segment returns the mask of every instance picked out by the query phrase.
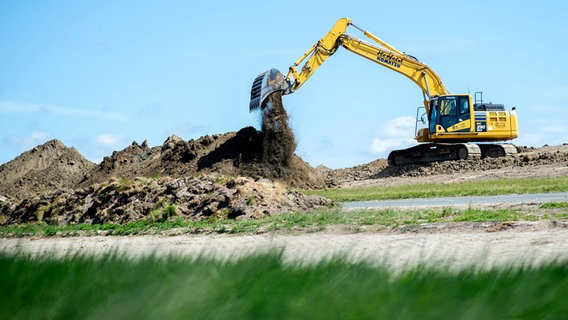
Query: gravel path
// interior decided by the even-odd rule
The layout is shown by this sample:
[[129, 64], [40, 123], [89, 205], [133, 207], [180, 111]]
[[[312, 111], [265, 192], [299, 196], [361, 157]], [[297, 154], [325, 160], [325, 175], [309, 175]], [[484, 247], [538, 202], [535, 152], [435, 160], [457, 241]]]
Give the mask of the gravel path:
[[355, 233], [347, 234], [330, 231], [295, 235], [267, 234], [238, 236], [216, 235], [138, 236], [96, 236], [84, 237], [25, 239], [0, 239], [0, 250], [11, 253], [26, 252], [34, 255], [53, 254], [60, 256], [71, 254], [99, 254], [114, 252], [131, 257], [154, 254], [162, 256], [171, 255], [184, 255], [191, 256], [204, 255], [223, 260], [239, 258], [253, 253], [267, 251], [276, 248], [282, 250], [283, 258], [286, 262], [314, 263], [336, 255], [344, 255], [352, 261], [365, 260], [399, 270], [421, 263], [436, 265], [443, 265], [451, 269], [457, 269], [472, 265], [483, 267], [524, 264], [537, 265], [558, 259], [568, 259], [568, 229], [548, 226], [543, 228], [533, 228], [529, 231], [506, 230], [497, 232], [475, 231], [400, 233]]

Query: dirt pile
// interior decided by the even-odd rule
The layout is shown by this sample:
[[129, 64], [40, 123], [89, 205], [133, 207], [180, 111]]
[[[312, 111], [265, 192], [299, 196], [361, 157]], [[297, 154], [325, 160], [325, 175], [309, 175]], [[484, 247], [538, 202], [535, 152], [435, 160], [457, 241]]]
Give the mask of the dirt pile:
[[[356, 181], [369, 181], [369, 184], [381, 184], [386, 185], [394, 183], [400, 183], [400, 179], [409, 178], [403, 183], [436, 182], [452, 182], [460, 179], [456, 178], [486, 180], [502, 178], [521, 178], [548, 177], [568, 174], [568, 144], [554, 146], [545, 146], [538, 148], [519, 147], [517, 155], [500, 158], [486, 158], [479, 160], [462, 160], [390, 167], [385, 159], [379, 159], [370, 163], [350, 168], [333, 170], [323, 167], [317, 168], [327, 181], [336, 186], [350, 184]], [[382, 183], [370, 183], [371, 180]]]
[[379, 159], [369, 163], [347, 168], [335, 169], [331, 169], [322, 165], [315, 168], [319, 173], [328, 183], [328, 187], [333, 187], [338, 186], [345, 182], [366, 180], [371, 178], [379, 173], [384, 171], [388, 168], [388, 163], [386, 159]]
[[[172, 215], [181, 216], [187, 219], [197, 219], [214, 216], [234, 218], [257, 218], [267, 214], [297, 211], [334, 204], [330, 201], [317, 197], [309, 197], [286, 190], [285, 186], [305, 188], [319, 188], [327, 186], [321, 175], [295, 154], [296, 142], [281, 100], [281, 93], [276, 93], [268, 97], [263, 115], [263, 131], [259, 132], [254, 127], [247, 127], [235, 132], [202, 137], [198, 139], [186, 141], [174, 135], [168, 138], [162, 146], [150, 147], [146, 141], [141, 144], [134, 142], [123, 150], [113, 152], [98, 165], [88, 161], [73, 148], [67, 148], [60, 141], [54, 140], [30, 150], [7, 164], [0, 166], [0, 201], [1, 223], [18, 223], [36, 221], [44, 221], [50, 223], [100, 223], [111, 222], [122, 223], [144, 219], [165, 219]], [[244, 176], [249, 178], [232, 178]]]
[[97, 166], [85, 158], [74, 148], [67, 148], [60, 140], [52, 140], [23, 153], [11, 161], [0, 166], [0, 195], [9, 196], [20, 198], [49, 190], [64, 188], [73, 188], [86, 179], [91, 171]]
[[213, 173], [236, 176], [261, 177], [279, 181], [293, 187], [308, 188], [321, 188], [326, 186], [326, 182], [320, 174], [295, 154], [296, 142], [292, 131], [288, 125], [288, 118], [281, 99], [281, 93], [277, 92], [269, 96], [264, 103], [267, 107], [264, 112], [261, 133], [252, 127], [246, 127], [236, 132], [202, 137], [196, 140], [185, 141], [177, 136], [170, 136], [161, 147], [148, 148], [147, 143], [139, 144], [135, 142], [124, 150], [115, 152], [109, 157], [105, 157], [102, 163], [90, 174], [88, 179], [83, 182], [82, 186], [107, 180], [113, 177], [123, 177], [127, 178], [160, 176], [181, 177], [198, 173]]
[[297, 146], [294, 134], [288, 123], [288, 116], [282, 103], [282, 96], [281, 92], [275, 92], [268, 96], [263, 103], [262, 130], [262, 137], [260, 147], [260, 152], [257, 157], [255, 162], [248, 162], [241, 166], [244, 173], [248, 175], [265, 177], [284, 182], [291, 186], [305, 188], [323, 188], [328, 186], [329, 184], [324, 178], [320, 171], [316, 170], [298, 156], [294, 154]]
[[123, 150], [113, 152], [111, 156], [105, 157], [99, 166], [92, 171], [88, 179], [84, 181], [83, 186], [93, 183], [99, 183], [108, 180], [113, 177], [133, 178], [138, 177], [153, 177], [168, 176], [176, 178], [195, 174], [199, 172], [213, 172], [229, 175], [244, 175], [245, 171], [240, 169], [246, 163], [258, 163], [262, 134], [252, 127], [246, 127], [237, 132], [213, 135], [207, 135], [195, 140], [186, 141], [174, 135], [169, 137], [161, 146], [149, 148], [146, 142], [139, 145], [136, 141]]
[[[111, 156], [105, 157], [101, 164], [88, 174], [88, 179], [82, 182], [83, 187], [108, 180], [113, 177], [122, 177], [131, 179], [137, 177], [152, 177], [167, 176], [176, 178], [201, 173], [213, 173], [234, 176], [260, 177], [278, 181], [292, 187], [307, 188], [320, 188], [326, 186], [325, 181], [316, 171], [293, 152], [295, 148], [285, 154], [282, 147], [272, 148], [277, 144], [273, 141], [280, 139], [277, 133], [270, 132], [271, 138], [267, 139], [267, 135], [251, 127], [246, 127], [236, 132], [202, 137], [196, 140], [185, 141], [177, 136], [170, 136], [161, 147], [150, 148], [144, 142], [141, 146], [135, 142], [123, 150], [114, 152]], [[272, 140], [272, 136], [278, 137]]]
[[538, 167], [547, 165], [562, 166], [568, 166], [568, 145], [563, 145], [552, 148], [547, 146], [538, 149], [528, 148], [520, 148], [519, 153], [510, 157], [494, 158], [486, 158], [479, 160], [470, 160], [450, 161], [435, 163], [431, 163], [424, 165], [411, 165], [399, 167], [387, 167], [374, 175], [369, 178], [381, 178], [395, 176], [406, 176], [410, 177], [421, 176], [427, 176], [451, 173], [454, 174], [461, 174], [469, 172], [476, 172], [501, 169], [504, 168], [527, 168]]
[[97, 224], [108, 223], [125, 223], [144, 220], [155, 221], [164, 221], [181, 218], [196, 221], [208, 218], [234, 218], [239, 219], [260, 218], [264, 216], [308, 210], [324, 206], [334, 206], [333, 201], [317, 196], [306, 196], [294, 191], [288, 191], [284, 185], [265, 179], [256, 180], [243, 177], [231, 178], [215, 175], [205, 175], [200, 177], [168, 178], [153, 179], [149, 178], [126, 179], [122, 178], [76, 190], [61, 189], [46, 193], [40, 196], [31, 197], [19, 202], [4, 198], [0, 200], [0, 224], [14, 224], [32, 222], [41, 222], [60, 225], [79, 223]]
[[272, 179], [293, 187], [308, 188], [324, 187], [325, 183], [321, 176], [310, 166], [292, 152], [286, 154], [285, 159], [281, 156], [263, 156], [271, 153], [262, 146], [274, 146], [274, 142], [267, 143], [263, 133], [252, 127], [246, 127], [236, 132], [204, 136], [198, 139], [186, 141], [174, 135], [168, 138], [161, 146], [149, 147], [145, 141], [141, 144], [134, 142], [129, 146], [108, 156], [98, 165], [86, 160], [75, 148], [67, 148], [59, 141], [53, 140], [24, 153], [13, 160], [0, 166], [0, 195], [21, 199], [56, 189], [69, 189], [84, 188], [93, 184], [105, 182], [117, 177], [128, 179], [139, 177], [164, 177], [179, 178], [204, 173], [212, 173], [231, 176], [243, 176]]

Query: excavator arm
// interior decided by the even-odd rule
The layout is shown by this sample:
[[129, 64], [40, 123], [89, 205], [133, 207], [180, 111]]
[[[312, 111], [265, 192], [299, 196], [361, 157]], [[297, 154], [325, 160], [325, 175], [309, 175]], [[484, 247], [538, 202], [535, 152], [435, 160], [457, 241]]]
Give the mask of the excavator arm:
[[[330, 31], [299, 58], [289, 69], [286, 78], [277, 69], [272, 69], [259, 75], [255, 80], [251, 92], [251, 101], [249, 107], [251, 111], [261, 107], [264, 100], [271, 92], [280, 91], [284, 94], [292, 93], [302, 86], [313, 73], [341, 46], [350, 51], [369, 60], [399, 73], [409, 78], [421, 88], [423, 94], [425, 109], [429, 109], [428, 101], [434, 96], [450, 94], [443, 84], [441, 80], [433, 70], [413, 57], [398, 50], [388, 44], [371, 33], [356, 26], [348, 18], [340, 18], [335, 24]], [[350, 25], [362, 32], [368, 38], [374, 42], [373, 45], [347, 33], [347, 29]], [[296, 68], [301, 65], [301, 69]]]
[[[347, 28], [352, 22], [346, 18], [340, 18], [335, 24], [330, 31], [299, 58], [289, 69], [286, 80], [290, 85], [290, 93], [296, 91], [328, 58], [336, 52], [340, 45], [339, 38], [346, 33]], [[299, 73], [297, 67], [305, 61]]]

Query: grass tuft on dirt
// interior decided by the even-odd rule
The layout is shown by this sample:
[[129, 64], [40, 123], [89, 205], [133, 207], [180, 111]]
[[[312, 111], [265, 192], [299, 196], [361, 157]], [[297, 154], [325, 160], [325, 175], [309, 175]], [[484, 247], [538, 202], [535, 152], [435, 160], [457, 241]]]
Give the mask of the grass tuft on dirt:
[[0, 254], [0, 313], [14, 319], [48, 318], [53, 319], [96, 319], [111, 316], [116, 319], [177, 319], [181, 318], [210, 319], [344, 319], [348, 318], [385, 319], [518, 319], [562, 319], [568, 312], [568, 306], [565, 302], [565, 289], [568, 285], [568, 268], [566, 262], [559, 261], [538, 267], [512, 267], [482, 271], [475, 268], [451, 272], [444, 269], [420, 266], [398, 274], [391, 273], [387, 268], [363, 262], [352, 263], [341, 257], [337, 257], [311, 265], [302, 265], [283, 261], [281, 252], [275, 251], [270, 253], [254, 255], [234, 261], [223, 262], [203, 257], [165, 257], [149, 256], [137, 259], [128, 259], [113, 253], [98, 257], [70, 256], [60, 259], [44, 256], [34, 258], [21, 254], [14, 255]]

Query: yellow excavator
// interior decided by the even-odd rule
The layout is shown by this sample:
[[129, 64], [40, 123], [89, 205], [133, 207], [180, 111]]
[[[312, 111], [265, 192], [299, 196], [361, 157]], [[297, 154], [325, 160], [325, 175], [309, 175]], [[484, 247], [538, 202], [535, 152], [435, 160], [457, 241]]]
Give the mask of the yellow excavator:
[[[485, 157], [500, 157], [518, 153], [515, 145], [504, 143], [494, 143], [515, 139], [518, 135], [517, 120], [515, 108], [507, 112], [503, 104], [484, 103], [482, 92], [476, 92], [473, 98], [471, 94], [451, 94], [446, 88], [439, 77], [431, 68], [414, 57], [396, 49], [374, 35], [354, 25], [350, 19], [340, 18], [325, 36], [315, 44], [290, 67], [286, 77], [275, 68], [261, 74], [254, 80], [251, 91], [250, 111], [269, 108], [264, 100], [274, 92], [281, 92], [283, 95], [293, 93], [340, 47], [405, 76], [414, 82], [422, 91], [424, 101], [416, 115], [426, 126], [420, 129], [416, 128], [416, 139], [420, 144], [410, 148], [392, 151], [387, 158], [390, 165], [397, 165], [461, 159], [479, 159]], [[369, 43], [345, 32], [349, 26], [353, 26], [374, 43]], [[296, 68], [304, 62], [300, 71]]]

